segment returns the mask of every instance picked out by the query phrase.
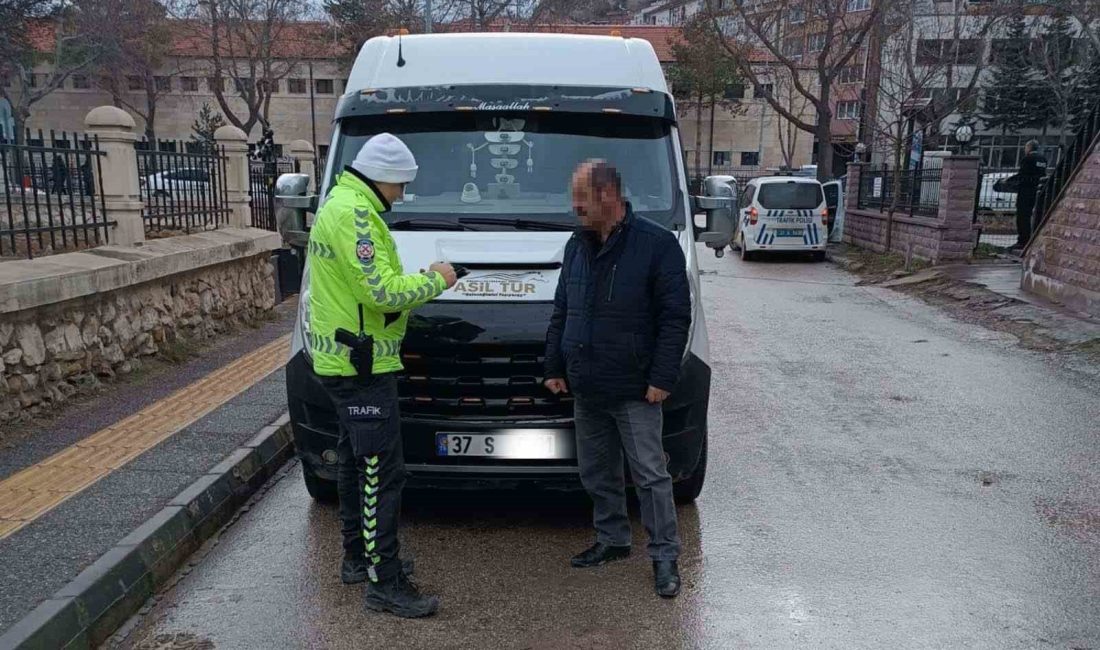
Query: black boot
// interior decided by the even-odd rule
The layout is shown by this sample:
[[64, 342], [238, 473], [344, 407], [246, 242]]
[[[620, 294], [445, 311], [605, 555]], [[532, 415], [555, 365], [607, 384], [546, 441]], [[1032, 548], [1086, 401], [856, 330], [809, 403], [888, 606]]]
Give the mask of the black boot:
[[681, 580], [676, 560], [654, 560], [653, 564], [655, 580], [655, 589], [657, 594], [663, 598], [675, 598], [679, 593], [681, 584]]
[[598, 542], [585, 551], [573, 557], [571, 561], [571, 565], [576, 568], [588, 568], [602, 565], [611, 562], [624, 559], [630, 556], [631, 550], [631, 546], [611, 546]]
[[370, 610], [390, 613], [403, 618], [420, 618], [433, 615], [440, 607], [440, 597], [422, 595], [418, 587], [400, 570], [395, 576], [387, 580], [369, 583], [366, 590], [365, 607]]
[[[368, 565], [365, 557], [361, 554], [345, 554], [341, 569], [341, 579], [344, 584], [358, 584], [366, 581], [368, 577]], [[402, 569], [408, 577], [414, 574], [415, 566], [413, 558], [402, 559]]]

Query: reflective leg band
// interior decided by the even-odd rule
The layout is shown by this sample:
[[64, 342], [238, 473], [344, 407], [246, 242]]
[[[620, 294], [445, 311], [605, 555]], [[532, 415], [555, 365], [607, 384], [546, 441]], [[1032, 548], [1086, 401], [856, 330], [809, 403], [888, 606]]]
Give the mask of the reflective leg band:
[[377, 530], [378, 523], [377, 518], [379, 457], [376, 455], [365, 458], [364, 477], [364, 502], [362, 524], [363, 537], [365, 542], [366, 554], [370, 562], [368, 566], [368, 574], [371, 582], [378, 582], [376, 568], [381, 559], [379, 555], [375, 554]]

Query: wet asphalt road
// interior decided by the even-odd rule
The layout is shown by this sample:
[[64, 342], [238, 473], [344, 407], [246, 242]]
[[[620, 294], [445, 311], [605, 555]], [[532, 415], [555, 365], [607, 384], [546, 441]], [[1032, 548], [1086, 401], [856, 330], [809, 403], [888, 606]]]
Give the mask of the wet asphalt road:
[[[568, 558], [591, 542], [585, 499], [541, 494], [414, 493], [406, 500], [405, 548], [416, 556], [419, 583], [444, 597], [444, 610], [432, 620], [404, 621], [361, 611], [359, 588], [341, 586], [336, 574], [340, 551], [334, 509], [310, 503], [295, 464], [128, 636], [138, 647], [297, 648], [615, 648], [852, 647], [1100, 648], [1100, 387], [1014, 345], [1006, 336], [952, 321], [927, 306], [886, 290], [853, 286], [855, 279], [832, 266], [798, 260], [754, 263], [703, 256], [704, 289], [714, 371], [710, 418], [710, 472], [698, 505], [680, 508], [685, 590], [676, 602], [654, 597], [649, 562], [637, 552], [631, 560], [587, 572], [569, 569]], [[645, 548], [636, 516], [635, 549]]]

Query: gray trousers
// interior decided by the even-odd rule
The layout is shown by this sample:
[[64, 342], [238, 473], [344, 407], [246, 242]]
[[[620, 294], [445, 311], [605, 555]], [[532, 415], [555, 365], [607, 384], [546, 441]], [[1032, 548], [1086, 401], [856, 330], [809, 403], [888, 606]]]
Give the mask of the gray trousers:
[[678, 558], [680, 547], [672, 482], [666, 466], [661, 436], [663, 419], [661, 406], [639, 401], [602, 403], [578, 398], [575, 402], [575, 420], [580, 478], [594, 505], [593, 518], [598, 542], [608, 545], [627, 546], [631, 545], [631, 533], [626, 500], [623, 459], [625, 452], [639, 499], [642, 520], [649, 536], [648, 552], [653, 560], [673, 560]]

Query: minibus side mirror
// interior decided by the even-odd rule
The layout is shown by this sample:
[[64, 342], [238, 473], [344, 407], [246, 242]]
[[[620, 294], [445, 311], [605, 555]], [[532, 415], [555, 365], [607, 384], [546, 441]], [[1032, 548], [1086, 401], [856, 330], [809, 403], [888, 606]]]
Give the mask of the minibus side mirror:
[[306, 225], [306, 215], [317, 210], [318, 196], [309, 194], [309, 175], [297, 173], [281, 174], [276, 182], [275, 192], [276, 224], [285, 244], [294, 248], [305, 249], [308, 244], [309, 235]]
[[716, 257], [723, 257], [725, 248], [732, 242], [734, 230], [734, 221], [738, 206], [737, 201], [736, 180], [729, 176], [709, 176], [704, 181], [704, 196], [695, 197], [694, 205], [706, 214], [706, 226], [703, 232], [696, 232], [696, 240], [714, 250]]

